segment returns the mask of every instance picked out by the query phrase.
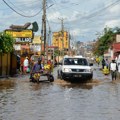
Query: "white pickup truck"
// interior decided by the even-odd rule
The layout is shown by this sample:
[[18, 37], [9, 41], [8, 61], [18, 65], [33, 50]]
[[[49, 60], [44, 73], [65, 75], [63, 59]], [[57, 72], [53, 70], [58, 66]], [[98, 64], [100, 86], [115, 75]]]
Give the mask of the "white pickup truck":
[[81, 56], [64, 56], [64, 57], [60, 63], [59, 62], [59, 67], [57, 72], [58, 78], [65, 80], [69, 80], [70, 82], [71, 78], [73, 80], [79, 79], [80, 80], [84, 80], [82, 79], [87, 80], [91, 80], [93, 76], [93, 69], [90, 67], [94, 64], [89, 64], [86, 58]]

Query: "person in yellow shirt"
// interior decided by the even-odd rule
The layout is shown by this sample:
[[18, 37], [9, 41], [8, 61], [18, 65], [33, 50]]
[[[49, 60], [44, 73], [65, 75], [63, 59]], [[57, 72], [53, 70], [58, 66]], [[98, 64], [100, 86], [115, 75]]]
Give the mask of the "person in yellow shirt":
[[96, 59], [96, 63], [98, 64], [99, 67], [100, 61], [99, 57], [98, 56]]

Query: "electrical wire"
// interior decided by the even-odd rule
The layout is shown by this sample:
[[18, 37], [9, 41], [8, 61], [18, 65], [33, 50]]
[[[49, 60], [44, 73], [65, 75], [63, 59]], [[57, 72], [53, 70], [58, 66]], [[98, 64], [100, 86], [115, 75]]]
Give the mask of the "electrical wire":
[[102, 9], [95, 12], [85, 17], [82, 17], [87, 19], [90, 18], [95, 17], [97, 15], [101, 13], [99, 12], [103, 12], [105, 10], [110, 8], [114, 6], [118, 3], [120, 2], [120, 0], [118, 0], [108, 5]]
[[[9, 0], [8, 0], [9, 2], [12, 6], [25, 14], [25, 12], [23, 10], [24, 7], [23, 6], [22, 4], [22, 10], [14, 4]], [[36, 9], [33, 9], [33, 11], [36, 11]], [[28, 7], [27, 10], [28, 12]], [[28, 4], [27, 3], [27, 5], [28, 5]], [[35, 8], [36, 8], [36, 7], [35, 6]], [[26, 9], [24, 9], [24, 10], [25, 10]]]
[[18, 12], [13, 8], [4, 0], [2, 0], [8, 7], [16, 13], [24, 17], [28, 17], [28, 18], [37, 16], [42, 10], [42, 9], [35, 14], [30, 16], [24, 15]]
[[[86, 19], [87, 20], [94, 17], [98, 15], [102, 12], [114, 6], [118, 3], [120, 2], [120, 0], [118, 0], [110, 4], [106, 5], [107, 6], [97, 11], [92, 13], [87, 16], [82, 17], [79, 19]], [[64, 8], [61, 9], [60, 7], [60, 10], [63, 10]], [[77, 22], [79, 20], [78, 18]], [[79, 4], [78, 2], [77, 4]], [[59, 6], [60, 6], [60, 5], [59, 4]], [[72, 8], [71, 7], [71, 9], [72, 9]], [[78, 10], [78, 12], [79, 12], [79, 11]], [[78, 17], [79, 17], [79, 16], [78, 15]]]
[[[14, 1], [14, 3], [10, 1], [12, 0], [5, 0], [9, 2], [6, 3], [10, 4], [9, 3], [14, 7], [20, 10], [19, 8], [22, 8], [23, 9], [24, 7], [24, 11], [26, 8], [28, 11], [29, 8], [37, 8], [36, 5], [40, 8], [40, 5], [38, 5], [40, 2], [40, 0], [38, 4], [38, 1], [34, 2], [35, 3], [29, 2], [25, 3], [27, 2], [22, 3], [24, 2], [18, 3]], [[34, 6], [35, 6], [36, 7], [34, 7]], [[9, 8], [8, 7], [8, 9], [9, 9]], [[21, 11], [22, 11], [22, 10], [21, 9]]]

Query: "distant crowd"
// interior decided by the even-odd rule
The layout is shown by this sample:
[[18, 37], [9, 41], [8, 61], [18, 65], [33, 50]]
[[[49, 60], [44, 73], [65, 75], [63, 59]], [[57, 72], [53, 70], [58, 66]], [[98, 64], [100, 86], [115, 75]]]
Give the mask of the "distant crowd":
[[108, 74], [111, 73], [112, 80], [116, 80], [117, 78], [120, 79], [120, 55], [119, 55], [115, 58], [109, 59], [104, 57], [101, 59], [100, 57], [96, 57], [95, 59], [95, 63], [96, 62], [99, 67], [101, 63], [102, 66], [102, 69], [104, 74]]
[[[41, 62], [41, 66], [44, 66], [45, 62], [44, 57], [44, 55], [40, 55], [36, 54], [30, 56], [26, 55], [22, 54], [24, 55], [22, 55], [18, 58], [20, 59], [17, 63], [17, 68], [20, 74], [24, 75], [31, 72], [34, 66], [38, 61], [38, 58]], [[54, 64], [55, 65], [53, 65], [53, 61], [49, 59], [48, 61], [47, 59], [47, 64], [50, 64], [51, 66], [57, 65], [57, 61], [55, 59]]]

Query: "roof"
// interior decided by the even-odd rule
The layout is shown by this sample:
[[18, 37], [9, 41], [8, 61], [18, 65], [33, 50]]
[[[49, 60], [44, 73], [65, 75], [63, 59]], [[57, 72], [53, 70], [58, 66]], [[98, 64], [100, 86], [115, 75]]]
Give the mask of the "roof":
[[65, 55], [64, 58], [84, 58], [82, 55], [72, 56]]

